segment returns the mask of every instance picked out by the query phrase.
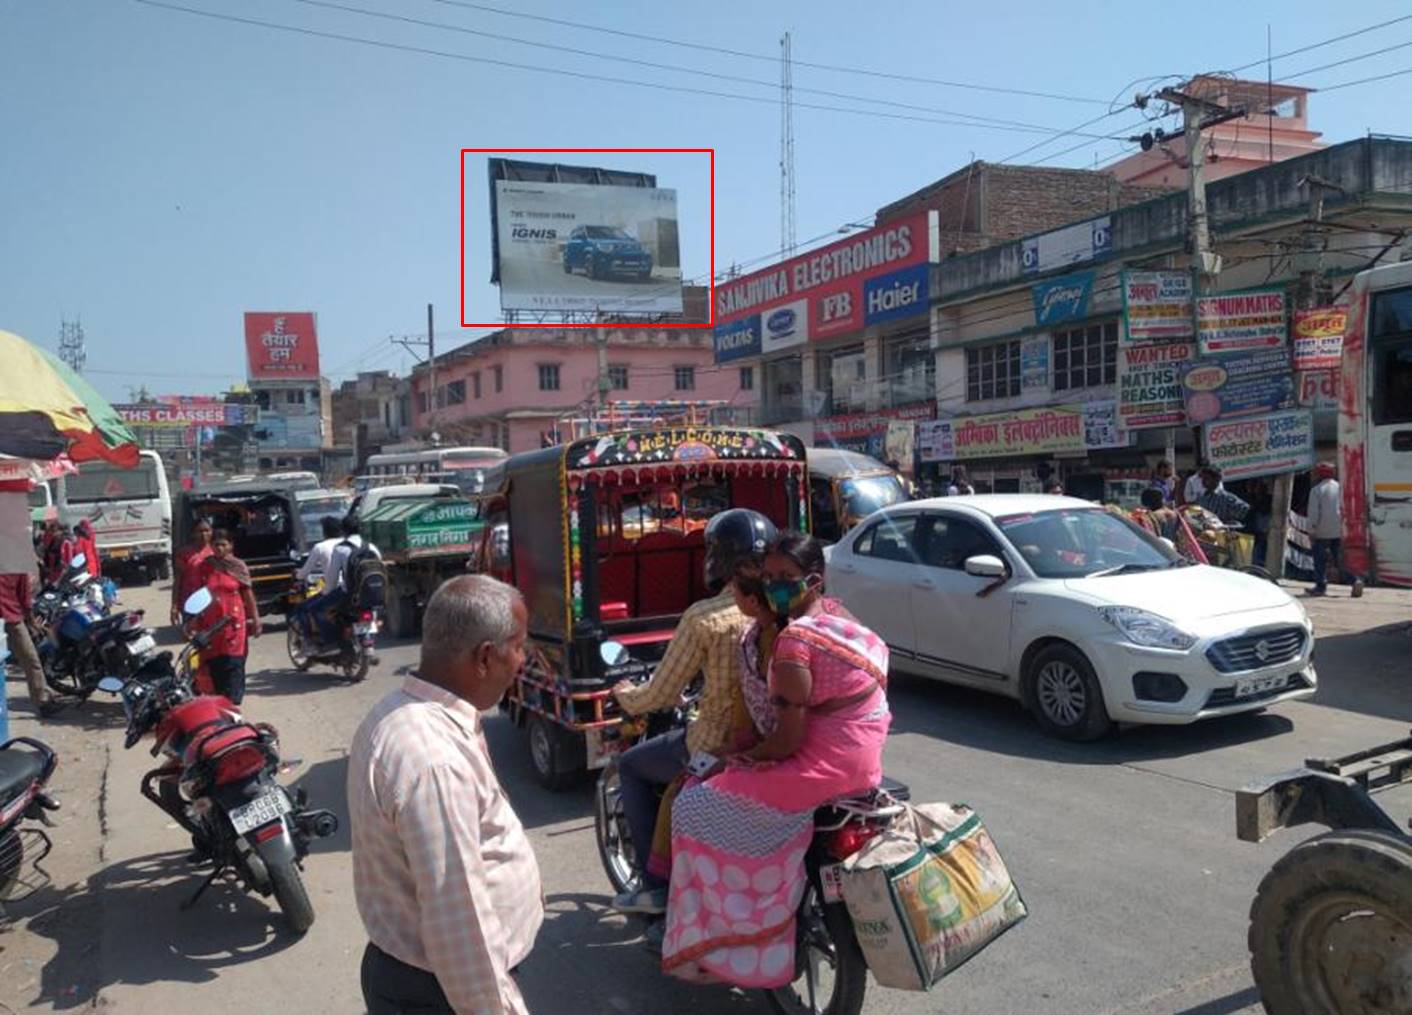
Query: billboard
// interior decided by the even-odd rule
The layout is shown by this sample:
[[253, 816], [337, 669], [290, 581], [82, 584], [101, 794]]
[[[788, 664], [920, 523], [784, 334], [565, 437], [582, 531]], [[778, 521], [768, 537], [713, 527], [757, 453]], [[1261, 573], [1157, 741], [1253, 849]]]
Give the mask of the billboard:
[[1149, 345], [1125, 346], [1119, 349], [1118, 376], [1118, 414], [1120, 427], [1127, 430], [1182, 425], [1185, 419], [1181, 369], [1194, 358], [1194, 348], [1191, 342], [1173, 342]]
[[502, 310], [563, 311], [658, 314], [682, 312], [681, 275], [676, 190], [655, 187], [497, 179], [492, 181], [492, 218], [495, 230], [496, 272]]
[[194, 426], [207, 427], [238, 426], [250, 421], [247, 417], [257, 411], [255, 406], [211, 401], [180, 404], [114, 404], [113, 408], [128, 426], [139, 428], [168, 429], [186, 429]]
[[1181, 369], [1187, 423], [1192, 426], [1239, 417], [1258, 415], [1291, 408], [1295, 405], [1295, 391], [1287, 348], [1262, 350], [1191, 362]]
[[1293, 315], [1292, 330], [1295, 369], [1299, 371], [1337, 370], [1340, 366], [1343, 337], [1347, 321], [1347, 306], [1335, 306], [1308, 310], [1296, 310]]
[[1287, 330], [1286, 317], [1287, 301], [1284, 291], [1268, 288], [1242, 291], [1202, 297], [1196, 299], [1197, 338], [1202, 356], [1219, 355], [1285, 346]]
[[1190, 339], [1194, 335], [1192, 275], [1185, 271], [1123, 271], [1122, 276], [1125, 326], [1124, 341], [1135, 344], [1151, 342]]
[[1309, 410], [1293, 410], [1250, 419], [1216, 423], [1206, 426], [1202, 431], [1206, 460], [1221, 470], [1226, 480], [1301, 471], [1313, 467], [1314, 445], [1312, 416]]
[[254, 381], [277, 380], [317, 380], [320, 375], [315, 313], [310, 312], [245, 312], [244, 325], [249, 380]]
[[[718, 350], [722, 349], [721, 336], [738, 334], [743, 320], [761, 336], [760, 354], [770, 353], [808, 342], [926, 313], [930, 300], [928, 265], [937, 259], [929, 224], [935, 213], [923, 211], [882, 225], [770, 267], [717, 285], [715, 292], [714, 318]], [[725, 349], [732, 350], [735, 344], [727, 339]]]

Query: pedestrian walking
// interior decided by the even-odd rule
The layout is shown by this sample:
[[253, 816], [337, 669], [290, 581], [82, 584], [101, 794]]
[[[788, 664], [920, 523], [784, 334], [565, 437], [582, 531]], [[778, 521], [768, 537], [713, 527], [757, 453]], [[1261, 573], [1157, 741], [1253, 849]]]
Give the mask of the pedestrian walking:
[[211, 555], [213, 528], [209, 520], [201, 518], [192, 526], [190, 542], [173, 553], [172, 599], [170, 617], [172, 625], [179, 627], [182, 623], [182, 605], [189, 596], [203, 586], [200, 568], [203, 561]]
[[976, 492], [969, 480], [965, 466], [957, 465], [952, 469], [952, 478], [947, 492], [947, 496], [972, 495]]
[[1170, 505], [1174, 502], [1176, 489], [1176, 477], [1172, 460], [1164, 459], [1157, 463], [1151, 478], [1150, 486], [1161, 492], [1164, 504]]
[[519, 591], [484, 574], [449, 579], [434, 593], [424, 613], [420, 669], [376, 704], [355, 734], [350, 751], [347, 792], [351, 825], [355, 898], [369, 941], [362, 959], [361, 984], [368, 1015], [527, 1012], [513, 973], [530, 952], [544, 916], [540, 874], [531, 846], [497, 779], [481, 726], [481, 712], [495, 705], [524, 664], [528, 617]]
[[[1340, 485], [1336, 477], [1336, 469], [1332, 463], [1322, 462], [1315, 465], [1314, 476], [1315, 482], [1310, 491], [1308, 505], [1308, 525], [1311, 542], [1315, 577], [1315, 584], [1309, 591], [1310, 595], [1321, 596], [1326, 594], [1328, 565], [1330, 558], [1342, 574], [1341, 542], [1342, 530]], [[1351, 583], [1353, 598], [1361, 597], [1364, 585], [1361, 577], [1354, 576]]]
[[[33, 600], [32, 582], [37, 562], [34, 551], [27, 492], [28, 481], [0, 484], [0, 621], [3, 625], [9, 649], [24, 674], [31, 703], [40, 717], [49, 717], [62, 707], [52, 699], [46, 683], [43, 668], [29, 631], [29, 623]], [[3, 664], [0, 664], [0, 677], [3, 677]]]
[[215, 602], [201, 616], [197, 626], [203, 630], [212, 628], [225, 617], [230, 621], [214, 634], [208, 646], [201, 654], [201, 666], [209, 675], [214, 691], [238, 705], [242, 702], [245, 689], [248, 639], [261, 635], [261, 624], [248, 566], [233, 553], [233, 538], [227, 530], [218, 529], [212, 535], [212, 553], [202, 561], [199, 572], [203, 586], [210, 590]]

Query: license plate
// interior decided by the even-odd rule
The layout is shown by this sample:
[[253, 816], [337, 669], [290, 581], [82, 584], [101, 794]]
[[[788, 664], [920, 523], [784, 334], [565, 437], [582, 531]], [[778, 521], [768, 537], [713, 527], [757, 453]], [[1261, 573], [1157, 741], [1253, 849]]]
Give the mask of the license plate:
[[116, 548], [104, 551], [110, 558], [121, 559], [129, 556], [130, 551], [126, 549], [118, 549]]
[[353, 626], [353, 630], [356, 635], [360, 636], [377, 633], [377, 625], [375, 621], [369, 623], [358, 623]]
[[150, 635], [144, 635], [136, 639], [127, 643], [127, 647], [129, 654], [135, 657], [147, 652], [155, 650], [156, 644], [154, 638]]
[[1236, 681], [1234, 688], [1234, 697], [1238, 699], [1248, 697], [1271, 690], [1283, 688], [1288, 680], [1288, 676], [1284, 674], [1242, 678]]
[[842, 879], [844, 866], [841, 862], [819, 868], [819, 872], [823, 895], [824, 903], [834, 903], [842, 901]]
[[231, 810], [228, 815], [237, 834], [244, 834], [278, 819], [292, 810], [288, 797], [282, 789], [274, 789], [254, 801]]

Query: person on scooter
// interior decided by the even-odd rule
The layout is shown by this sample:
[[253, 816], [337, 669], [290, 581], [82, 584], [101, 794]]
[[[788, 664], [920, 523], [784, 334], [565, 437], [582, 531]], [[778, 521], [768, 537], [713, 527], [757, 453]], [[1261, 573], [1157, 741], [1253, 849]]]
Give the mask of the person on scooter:
[[[330, 643], [338, 636], [333, 619], [339, 610], [348, 602], [349, 590], [345, 586], [344, 570], [353, 551], [365, 547], [377, 556], [381, 556], [376, 546], [364, 540], [360, 533], [360, 524], [356, 516], [350, 514], [343, 518], [340, 525], [343, 536], [332, 548], [324, 579], [324, 593], [307, 603], [303, 612], [306, 634], [316, 634], [318, 641]], [[317, 631], [310, 631], [310, 620]]]
[[330, 564], [333, 551], [343, 538], [341, 523], [336, 516], [331, 515], [321, 518], [321, 525], [323, 538], [312, 547], [306, 559], [296, 573], [297, 581], [308, 584], [312, 578], [320, 578], [327, 584]]
[[666, 652], [649, 682], [639, 686], [625, 680], [613, 688], [614, 696], [627, 714], [636, 715], [672, 707], [698, 672], [705, 676], [696, 718], [685, 728], [643, 742], [624, 752], [619, 762], [621, 800], [640, 868], [642, 889], [614, 897], [615, 910], [657, 915], [666, 911], [667, 881], [647, 870], [658, 809], [658, 792], [684, 770], [694, 751], [720, 755], [732, 745], [733, 719], [740, 694], [740, 638], [748, 623], [726, 586], [739, 566], [761, 559], [776, 534], [774, 525], [762, 513], [740, 508], [718, 513], [705, 528], [705, 584], [713, 596], [694, 604], [684, 612]]

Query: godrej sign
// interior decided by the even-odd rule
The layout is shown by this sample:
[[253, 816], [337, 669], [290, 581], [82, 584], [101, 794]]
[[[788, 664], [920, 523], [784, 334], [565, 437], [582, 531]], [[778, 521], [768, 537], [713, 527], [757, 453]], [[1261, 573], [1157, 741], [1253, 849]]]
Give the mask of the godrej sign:
[[313, 312], [246, 312], [244, 322], [249, 380], [310, 380], [319, 378], [319, 360], [315, 316]]
[[938, 259], [935, 212], [924, 211], [885, 224], [811, 252], [718, 286], [714, 297], [717, 361], [770, 352], [807, 341], [814, 341], [925, 312], [930, 299], [928, 265]]

